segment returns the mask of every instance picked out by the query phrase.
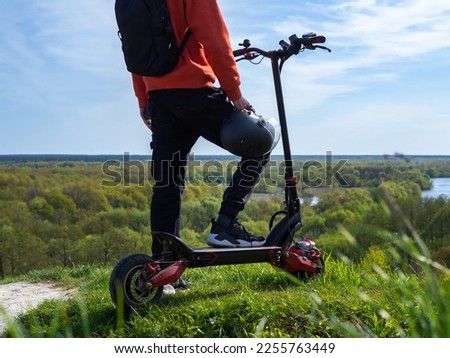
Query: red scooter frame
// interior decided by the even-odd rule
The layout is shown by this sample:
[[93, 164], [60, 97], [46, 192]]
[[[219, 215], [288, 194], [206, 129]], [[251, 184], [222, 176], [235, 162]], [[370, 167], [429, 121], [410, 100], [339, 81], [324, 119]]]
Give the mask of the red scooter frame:
[[[113, 270], [110, 279], [110, 292], [113, 302], [117, 305], [122, 303], [127, 310], [158, 302], [162, 294], [164, 285], [177, 281], [187, 268], [194, 268], [210, 266], [244, 264], [266, 262], [282, 269], [298, 278], [303, 279], [322, 273], [324, 269], [324, 261], [314, 242], [305, 239], [294, 244], [294, 235], [302, 226], [299, 196], [297, 190], [297, 179], [294, 175], [281, 82], [281, 72], [284, 62], [289, 58], [307, 49], [312, 50], [319, 48], [330, 51], [329, 49], [318, 44], [327, 41], [324, 36], [308, 33], [299, 38], [295, 34], [289, 38], [290, 42], [280, 41], [281, 49], [267, 52], [251, 46], [248, 40], [243, 41], [242, 48], [233, 52], [238, 61], [245, 60], [252, 61], [261, 55], [271, 60], [284, 155], [285, 173], [285, 210], [277, 212], [272, 216], [269, 225], [269, 232], [264, 246], [251, 248], [191, 248], [176, 236], [163, 232], [152, 232], [153, 240], [160, 240], [163, 244], [162, 258], [158, 261], [144, 254], [132, 254], [119, 261]], [[282, 215], [282, 219], [274, 225], [275, 218]]]

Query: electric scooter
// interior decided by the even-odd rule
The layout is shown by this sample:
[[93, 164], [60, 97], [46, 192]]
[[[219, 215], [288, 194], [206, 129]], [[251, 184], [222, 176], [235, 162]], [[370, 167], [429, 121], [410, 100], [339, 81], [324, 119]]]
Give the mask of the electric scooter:
[[166, 232], [152, 232], [153, 239], [162, 241], [163, 247], [162, 258], [157, 260], [145, 254], [132, 254], [125, 257], [118, 262], [111, 273], [109, 287], [111, 298], [116, 305], [123, 304], [126, 311], [157, 303], [161, 298], [164, 286], [177, 281], [187, 268], [197, 268], [210, 266], [261, 263], [268, 263], [283, 270], [301, 280], [322, 274], [325, 268], [323, 257], [313, 241], [304, 239], [294, 243], [294, 235], [302, 227], [300, 200], [297, 190], [298, 181], [294, 174], [281, 81], [281, 71], [286, 60], [306, 50], [322, 49], [332, 52], [326, 47], [318, 44], [325, 43], [326, 38], [309, 32], [300, 38], [293, 34], [289, 39], [289, 43], [283, 40], [279, 43], [281, 48], [277, 50], [267, 51], [252, 47], [249, 40], [245, 40], [240, 44], [243, 48], [233, 51], [237, 61], [246, 60], [252, 62], [260, 56], [271, 60], [274, 83], [284, 155], [285, 173], [285, 209], [273, 214], [269, 223], [269, 230], [264, 246], [244, 248], [217, 248], [213, 247], [191, 248], [179, 238]]

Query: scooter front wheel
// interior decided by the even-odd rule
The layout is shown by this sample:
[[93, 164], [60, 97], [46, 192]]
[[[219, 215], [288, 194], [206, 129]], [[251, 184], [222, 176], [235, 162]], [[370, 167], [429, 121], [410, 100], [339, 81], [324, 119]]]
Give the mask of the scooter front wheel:
[[157, 303], [161, 297], [163, 291], [163, 287], [152, 287], [147, 283], [149, 278], [144, 268], [155, 263], [153, 258], [144, 254], [132, 254], [118, 261], [111, 274], [109, 285], [110, 296], [115, 305], [119, 307], [123, 305], [125, 312], [129, 312], [133, 309], [137, 309], [149, 304]]
[[298, 279], [302, 281], [307, 281], [315, 277], [323, 275], [325, 268], [325, 263], [322, 257], [321, 257], [313, 263], [317, 264], [316, 265], [316, 269], [314, 272], [302, 271], [297, 271], [291, 272], [292, 275]]
[[325, 262], [320, 252], [313, 241], [304, 239], [291, 246], [283, 256], [282, 264], [282, 268], [298, 279], [304, 281], [323, 274], [325, 269]]

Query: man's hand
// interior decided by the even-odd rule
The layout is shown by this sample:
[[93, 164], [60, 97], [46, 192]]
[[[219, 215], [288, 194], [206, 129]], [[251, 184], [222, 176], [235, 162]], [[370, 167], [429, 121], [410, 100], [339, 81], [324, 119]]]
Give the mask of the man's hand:
[[255, 111], [251, 104], [243, 97], [240, 98], [240, 99], [233, 101], [232, 101], [234, 105], [237, 110], [243, 110], [254, 113]]
[[151, 131], [152, 127], [151, 119], [146, 117], [145, 112], [145, 108], [140, 108], [140, 115], [145, 125], [146, 125]]

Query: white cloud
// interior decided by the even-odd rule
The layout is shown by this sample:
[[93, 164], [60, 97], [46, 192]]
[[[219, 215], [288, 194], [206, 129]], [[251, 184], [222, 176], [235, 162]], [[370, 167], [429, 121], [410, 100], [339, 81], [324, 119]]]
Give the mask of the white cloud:
[[344, 21], [328, 25], [333, 34], [339, 35], [339, 41], [347, 41], [350, 50], [352, 45], [364, 49], [368, 56], [375, 56], [380, 62], [411, 57], [450, 47], [450, 39], [448, 35], [450, 28], [450, 3], [439, 0], [411, 0], [402, 2], [392, 1], [383, 2], [367, 1], [362, 1], [354, 3], [345, 3], [331, 8]]
[[72, 67], [77, 70], [88, 71], [97, 75], [110, 74], [118, 67], [120, 56], [120, 42], [117, 36], [117, 28], [114, 16], [113, 2], [104, 0], [91, 1], [87, 0], [65, 1], [41, 0], [32, 4], [32, 10], [36, 16], [34, 20], [38, 29], [34, 37], [36, 42], [40, 42], [42, 52], [46, 57]]

